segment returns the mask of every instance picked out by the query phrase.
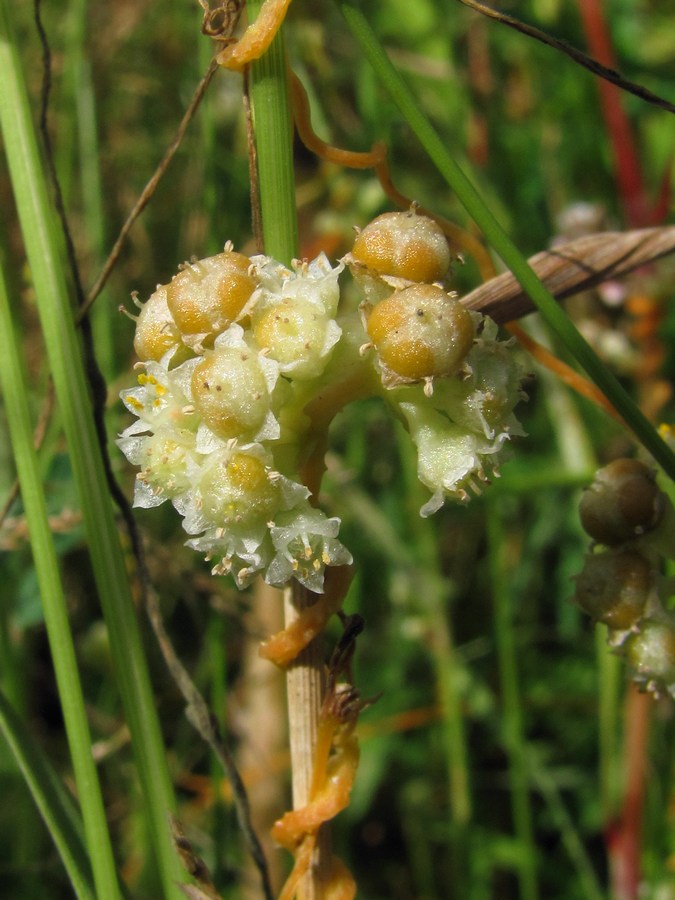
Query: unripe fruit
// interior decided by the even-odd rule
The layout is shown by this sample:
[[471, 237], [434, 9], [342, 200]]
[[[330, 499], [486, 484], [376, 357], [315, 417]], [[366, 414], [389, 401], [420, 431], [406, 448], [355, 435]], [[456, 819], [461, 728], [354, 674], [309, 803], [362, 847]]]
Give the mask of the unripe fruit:
[[377, 350], [381, 361], [392, 372], [406, 380], [418, 380], [454, 374], [459, 370], [474, 341], [475, 331], [472, 316], [460, 303], [437, 286], [424, 284], [410, 287], [395, 293], [375, 306], [368, 316], [366, 326], [369, 337]]
[[270, 400], [267, 381], [254, 351], [235, 347], [221, 347], [206, 354], [193, 373], [191, 382], [194, 405], [208, 427], [218, 436], [225, 439], [251, 435], [261, 427], [270, 410]]
[[366, 267], [373, 272], [422, 283], [444, 280], [450, 267], [451, 257], [447, 241], [439, 225], [431, 219], [411, 210], [407, 212], [395, 212], [385, 213], [377, 217], [357, 235], [351, 255], [354, 261]]
[[206, 470], [199, 482], [199, 488], [202, 498], [202, 512], [209, 521], [222, 525], [248, 518], [270, 517], [278, 506], [279, 490], [266, 465], [262, 460], [255, 456], [243, 453], [236, 453], [225, 461], [220, 461]]
[[592, 484], [583, 494], [579, 509], [582, 526], [592, 539], [608, 546], [615, 546], [634, 539], [654, 529], [661, 519], [665, 507], [664, 498], [656, 482], [655, 472], [637, 459], [618, 459], [598, 471]]
[[175, 276], [167, 287], [167, 303], [176, 324], [184, 335], [205, 335], [211, 339], [224, 331], [239, 316], [257, 285], [257, 280], [249, 273], [250, 261], [248, 257], [226, 249], [223, 253], [188, 264]]
[[279, 363], [281, 372], [295, 378], [305, 379], [315, 377], [323, 370], [330, 350], [338, 340], [341, 332], [333, 319], [326, 315], [318, 305], [306, 299], [296, 298], [286, 298], [256, 310], [252, 317], [252, 329], [256, 345]]
[[607, 552], [589, 555], [586, 559], [583, 570], [577, 578], [575, 601], [584, 611], [598, 621], [613, 629], [624, 630], [634, 625], [643, 614], [653, 583], [652, 566], [645, 557], [633, 550], [623, 550], [618, 552]]
[[159, 361], [169, 349], [181, 346], [181, 335], [167, 304], [167, 286], [159, 286], [142, 307], [137, 320], [134, 341], [134, 347], [137, 357], [142, 361], [152, 360]]
[[[664, 687], [673, 693], [675, 686], [675, 628], [672, 621], [654, 620], [643, 621], [638, 633], [631, 635], [625, 645], [625, 654], [627, 661], [635, 672], [638, 680], [650, 687]], [[652, 686], [649, 682], [656, 682]]]

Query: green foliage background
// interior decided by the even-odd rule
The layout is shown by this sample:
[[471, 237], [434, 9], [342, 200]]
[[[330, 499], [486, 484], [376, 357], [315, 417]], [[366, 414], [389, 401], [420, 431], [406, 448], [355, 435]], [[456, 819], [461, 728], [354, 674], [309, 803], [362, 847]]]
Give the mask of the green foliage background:
[[[362, 759], [351, 806], [334, 824], [336, 850], [354, 871], [362, 898], [608, 897], [607, 855], [602, 833], [619, 813], [622, 798], [623, 675], [589, 622], [568, 601], [586, 544], [575, 514], [577, 496], [599, 462], [634, 449], [619, 427], [543, 373], [527, 383], [531, 401], [520, 412], [529, 437], [517, 440], [500, 480], [467, 507], [449, 506], [429, 521], [416, 514], [424, 500], [408, 439], [376, 402], [349, 408], [335, 423], [324, 492], [325, 508], [343, 519], [344, 543], [353, 550], [359, 572], [346, 605], [367, 619], [355, 662], [355, 682], [364, 696], [383, 695], [363, 716]], [[621, 204], [594, 78], [549, 50], [444, 0], [375, 0], [363, 10], [453, 155], [468, 171], [500, 222], [527, 256], [549, 245], [560, 213], [573, 202], [599, 204], [607, 226], [621, 227]], [[199, 34], [201, 12], [195, 2], [92, 4], [76, 0], [42, 4], [54, 70], [49, 122], [56, 162], [85, 284], [91, 284], [129, 209], [160, 159], [212, 54], [211, 42]], [[239, 75], [219, 72], [164, 180], [133, 231], [93, 317], [96, 349], [109, 388], [108, 431], [111, 440], [127, 423], [117, 392], [133, 382], [132, 323], [117, 312], [135, 289], [142, 298], [171, 277], [181, 260], [218, 251], [226, 240], [252, 253], [246, 132]], [[117, 861], [133, 897], [159, 896], [103, 622], [91, 574], [57, 408], [39, 452], [86, 699]], [[468, 229], [471, 224], [378, 84], [333, 3], [295, 0], [285, 30], [291, 62], [311, 93], [316, 131], [339, 146], [365, 150], [376, 140], [387, 140], [395, 183], [403, 192]], [[186, 548], [173, 511], [164, 507], [139, 514], [167, 624], [176, 648], [235, 740], [244, 651], [252, 639], [249, 596], [218, 580]], [[2, 691], [68, 785], [70, 766], [30, 550], [17, 500], [0, 534], [0, 679]], [[204, 789], [200, 776], [216, 778], [213, 762], [183, 717], [182, 704], [148, 632], [145, 644], [181, 816], [224, 897], [241, 897], [251, 880], [230, 804]], [[0, 897], [68, 897], [73, 892], [7, 745], [0, 745]], [[373, 175], [329, 167], [297, 146], [298, 205], [303, 253], [326, 245], [334, 257], [347, 251], [352, 229], [389, 207]], [[646, 897], [675, 897], [672, 704], [655, 704], [647, 748], [642, 863]], [[612, 0], [604, 5], [623, 74], [672, 97], [675, 17], [654, 1]], [[35, 414], [49, 380], [32, 288], [5, 168], [0, 171], [3, 261], [27, 357]], [[672, 154], [675, 119], [627, 96], [648, 191], [655, 197]], [[582, 48], [585, 41], [576, 4], [566, 0], [531, 0], [506, 9]], [[30, 3], [13, 10], [36, 116], [43, 69]], [[631, 289], [648, 291], [665, 304], [664, 342], [673, 334], [672, 266], [665, 262]], [[0, 487], [6, 495], [15, 476], [7, 440], [0, 441]], [[578, 314], [625, 333], [626, 316], [582, 310]], [[115, 471], [130, 496], [134, 476], [112, 446]], [[460, 292], [479, 283], [471, 260], [456, 272]], [[618, 371], [628, 389], [645, 400], [627, 369]], [[662, 374], [672, 379], [672, 354]]]

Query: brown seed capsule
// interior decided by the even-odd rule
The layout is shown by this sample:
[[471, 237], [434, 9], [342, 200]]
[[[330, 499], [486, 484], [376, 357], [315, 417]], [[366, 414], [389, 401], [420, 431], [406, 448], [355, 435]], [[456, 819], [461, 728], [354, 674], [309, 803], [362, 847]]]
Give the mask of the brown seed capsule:
[[444, 279], [450, 267], [451, 257], [447, 241], [440, 226], [430, 218], [417, 214], [413, 209], [406, 212], [393, 212], [380, 215], [367, 225], [358, 235], [353, 246], [352, 257], [354, 261], [377, 273], [422, 283], [428, 283]]
[[598, 621], [613, 629], [624, 630], [634, 625], [643, 615], [648, 597], [653, 585], [653, 571], [650, 562], [638, 552], [631, 550], [619, 550], [587, 555], [582, 571], [576, 579], [576, 594], [574, 600], [584, 611]]
[[474, 341], [475, 331], [472, 316], [459, 302], [436, 285], [420, 284], [396, 292], [376, 305], [368, 316], [366, 326], [369, 337], [376, 348], [383, 364], [392, 372], [404, 379], [417, 380], [453, 374], [459, 370]]
[[596, 541], [611, 547], [634, 539], [654, 529], [661, 519], [665, 506], [664, 498], [657, 484], [654, 471], [642, 462], [632, 459], [618, 459], [598, 471], [593, 482], [581, 498], [579, 511], [583, 529]]

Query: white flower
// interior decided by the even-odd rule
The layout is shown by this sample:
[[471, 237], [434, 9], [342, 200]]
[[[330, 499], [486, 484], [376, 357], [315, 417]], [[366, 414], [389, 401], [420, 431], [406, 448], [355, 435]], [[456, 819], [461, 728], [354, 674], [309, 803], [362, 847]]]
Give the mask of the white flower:
[[143, 466], [136, 476], [134, 499], [133, 503], [134, 507], [149, 508], [158, 506], [167, 499], [175, 500], [190, 491], [194, 474], [198, 467], [198, 457], [195, 451], [195, 436], [193, 432], [167, 424], [159, 427], [156, 433], [148, 435], [123, 435], [116, 442], [131, 464]]
[[134, 422], [123, 431], [122, 437], [156, 430], [165, 424], [188, 430], [196, 430], [198, 422], [195, 418], [190, 384], [193, 370], [200, 360], [192, 358], [173, 369], [168, 368], [175, 351], [170, 350], [157, 362], [152, 360], [137, 364], [137, 367], [144, 370], [138, 376], [138, 386], [121, 392], [120, 396], [128, 410], [138, 417], [138, 421]]
[[432, 498], [419, 510], [423, 518], [431, 515], [441, 507], [446, 496], [452, 495], [461, 500], [469, 499], [468, 489], [480, 493], [480, 483], [487, 480], [486, 469], [495, 470], [498, 464], [498, 455], [504, 443], [510, 436], [506, 429], [490, 439], [483, 432], [471, 430], [462, 425], [450, 421], [440, 412], [427, 404], [406, 402], [398, 404], [406, 419], [418, 452], [418, 477], [432, 492]]
[[345, 266], [341, 261], [333, 268], [324, 252], [310, 262], [294, 260], [291, 269], [269, 257], [255, 256], [250, 259], [261, 286], [254, 293], [255, 302], [266, 304], [287, 299], [311, 302], [329, 317], [335, 317], [339, 299], [339, 290], [338, 279]]
[[240, 525], [257, 525], [261, 522], [266, 523], [278, 513], [305, 501], [310, 494], [307, 488], [286, 478], [272, 468], [272, 454], [260, 444], [240, 444], [233, 440], [224, 447], [210, 454], [193, 477], [191, 492], [176, 506], [184, 518], [183, 527], [189, 534], [196, 534], [216, 526], [224, 528]]
[[242, 589], [250, 583], [254, 576], [267, 566], [273, 554], [272, 548], [266, 523], [258, 523], [254, 526], [246, 525], [239, 525], [227, 528], [218, 527], [210, 529], [200, 537], [187, 541], [186, 546], [205, 554], [206, 560], [218, 560], [211, 570], [213, 575], [232, 575], [238, 588]]
[[276, 586], [283, 586], [293, 577], [310, 590], [322, 594], [325, 567], [329, 565], [337, 566], [351, 564], [352, 556], [337, 538], [340, 522], [338, 517], [327, 518], [324, 513], [308, 505], [291, 510], [279, 516], [270, 530], [273, 545], [277, 552], [270, 564], [264, 577], [267, 582]]

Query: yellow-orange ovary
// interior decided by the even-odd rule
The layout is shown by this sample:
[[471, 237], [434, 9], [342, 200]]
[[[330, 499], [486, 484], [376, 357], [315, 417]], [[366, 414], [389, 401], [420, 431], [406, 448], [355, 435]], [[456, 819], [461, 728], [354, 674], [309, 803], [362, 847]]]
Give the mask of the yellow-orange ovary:
[[404, 378], [415, 380], [453, 374], [459, 370], [473, 343], [474, 337], [474, 325], [471, 316], [460, 304], [441, 289], [432, 285], [417, 285], [395, 293], [375, 306], [367, 319], [367, 332], [383, 364], [394, 373]]
[[376, 218], [358, 234], [351, 254], [355, 261], [382, 275], [393, 276], [420, 283], [440, 281], [447, 275], [451, 259], [447, 241], [440, 227], [433, 219], [411, 212], [386, 213]]
[[272, 514], [277, 504], [279, 491], [262, 460], [254, 456], [238, 453], [233, 456], [223, 465], [219, 465], [211, 469], [199, 483], [203, 496], [203, 508], [205, 515], [213, 521], [228, 522], [243, 518], [255, 518]]
[[169, 349], [179, 346], [181, 342], [180, 333], [172, 316], [167, 303], [166, 286], [160, 286], [149, 298], [142, 308], [137, 320], [134, 341], [134, 349], [139, 359], [144, 361], [151, 360], [159, 361]]
[[232, 251], [225, 252], [190, 264], [175, 276], [167, 287], [167, 304], [178, 327], [185, 335], [204, 334], [215, 337], [237, 319], [257, 285], [256, 279], [249, 274], [250, 260], [242, 254]]

